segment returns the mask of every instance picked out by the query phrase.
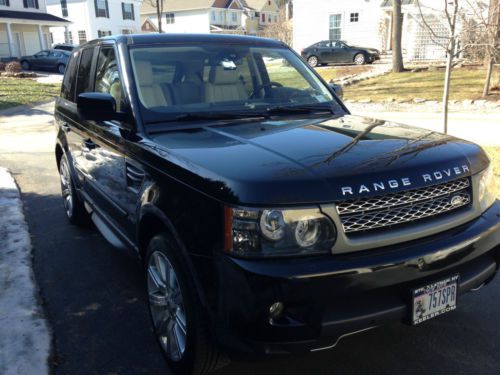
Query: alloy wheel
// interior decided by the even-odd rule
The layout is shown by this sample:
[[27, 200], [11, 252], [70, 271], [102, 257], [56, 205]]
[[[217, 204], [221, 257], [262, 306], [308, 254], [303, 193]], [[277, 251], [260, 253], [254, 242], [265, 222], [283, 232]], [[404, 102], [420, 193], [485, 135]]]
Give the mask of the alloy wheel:
[[147, 269], [147, 283], [150, 311], [157, 336], [166, 355], [173, 361], [177, 362], [181, 360], [186, 349], [187, 337], [187, 327], [186, 316], [184, 306], [184, 301], [179, 283], [174, 268], [166, 256], [161, 251], [155, 251], [150, 256]]
[[363, 65], [365, 61], [365, 58], [363, 54], [359, 54], [355, 56], [355, 63], [358, 65]]
[[308, 62], [311, 67], [316, 67], [318, 64], [318, 58], [316, 56], [312, 56], [308, 58]]
[[73, 214], [73, 202], [74, 204], [73, 193], [71, 183], [71, 178], [69, 173], [69, 169], [65, 158], [62, 158], [60, 164], [60, 177], [61, 189], [63, 201], [67, 216], [71, 218]]

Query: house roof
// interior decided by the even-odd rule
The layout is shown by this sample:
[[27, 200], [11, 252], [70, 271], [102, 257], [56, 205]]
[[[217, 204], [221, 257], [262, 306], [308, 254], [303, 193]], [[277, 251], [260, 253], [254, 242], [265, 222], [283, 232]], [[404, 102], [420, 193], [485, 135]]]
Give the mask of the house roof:
[[[241, 2], [244, 7], [251, 8], [255, 10], [260, 11], [264, 6], [266, 4], [268, 0], [241, 0]], [[392, 0], [388, 0], [390, 1]]]
[[[197, 10], [208, 9], [213, 7], [218, 8], [225, 8], [229, 7], [233, 0], [163, 0], [163, 12], [173, 12], [178, 11]], [[156, 13], [156, 8], [152, 6], [149, 2], [143, 2], [141, 9], [141, 14]]]
[[63, 23], [67, 24], [72, 23], [67, 20], [50, 14], [38, 12], [10, 11], [12, 10], [0, 10], [0, 18], [16, 19], [25, 20], [40, 21], [44, 21], [50, 23]]

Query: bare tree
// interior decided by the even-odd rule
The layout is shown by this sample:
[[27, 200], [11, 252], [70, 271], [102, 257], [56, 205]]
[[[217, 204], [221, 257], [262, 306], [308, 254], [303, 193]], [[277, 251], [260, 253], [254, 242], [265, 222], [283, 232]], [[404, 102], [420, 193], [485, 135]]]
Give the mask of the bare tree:
[[268, 25], [263, 32], [263, 36], [276, 39], [282, 41], [288, 45], [291, 45], [293, 40], [293, 32], [292, 21], [287, 19], [287, 13], [285, 7], [281, 7], [279, 12], [277, 22]]
[[161, 33], [163, 32], [162, 27], [162, 23], [163, 5], [164, 0], [147, 0], [147, 3], [152, 7], [156, 9], [157, 18], [158, 26], [158, 32]]
[[489, 95], [491, 79], [494, 65], [499, 56], [500, 36], [500, 5], [499, 0], [490, 0], [488, 16], [488, 24], [486, 28], [486, 36], [488, 44], [486, 52], [486, 59], [485, 59], [487, 70], [482, 96], [485, 97]]
[[393, 0], [392, 23], [393, 23], [392, 36], [393, 43], [392, 54], [392, 66], [393, 64], [392, 72], [403, 72], [404, 70], [403, 60], [402, 53], [402, 24], [403, 18], [401, 6], [401, 0]]

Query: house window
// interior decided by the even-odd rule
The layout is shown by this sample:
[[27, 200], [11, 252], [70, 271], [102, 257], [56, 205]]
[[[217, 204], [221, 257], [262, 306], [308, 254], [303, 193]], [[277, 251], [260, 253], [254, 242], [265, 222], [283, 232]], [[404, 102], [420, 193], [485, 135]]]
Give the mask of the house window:
[[96, 17], [100, 17], [109, 18], [109, 14], [108, 1], [106, 0], [94, 0], [95, 2], [95, 7]]
[[23, 4], [24, 8], [34, 8], [38, 9], [39, 7], [38, 0], [23, 0]]
[[216, 15], [217, 17], [216, 12], [211, 12], [211, 15], [212, 21], [216, 21]]
[[49, 33], [50, 43], [51, 45], [55, 43], [54, 42], [53, 33], [51, 32]]
[[9, 0], [0, 0], [0, 6], [9, 6], [10, 4], [9, 5]]
[[350, 22], [358, 22], [359, 20], [359, 13], [355, 12], [357, 13], [350, 13]]
[[69, 44], [73, 44], [73, 38], [72, 31], [68, 31], [68, 39], [67, 43]]
[[134, 12], [134, 8], [132, 3], [122, 3], [122, 16], [123, 20], [134, 20], [135, 18]]
[[231, 14], [231, 18], [233, 22], [237, 22], [238, 18], [237, 19], [237, 14], [236, 12], [232, 12]]
[[266, 20], [265, 14], [263, 12], [261, 15], [261, 20], [264, 24]]
[[166, 16], [166, 24], [174, 24], [175, 22], [175, 14], [173, 13], [167, 13]]
[[111, 36], [112, 35], [110, 30], [98, 30], [98, 36], [99, 38], [107, 36]]
[[79, 33], [78, 34], [79, 44], [82, 44], [87, 42], [86, 32], [85, 30], [81, 30], [77, 32]]
[[330, 40], [340, 40], [341, 38], [341, 14], [332, 14], [334, 15], [330, 15], [330, 19], [329, 32]]
[[[132, 34], [132, 30], [130, 29], [122, 29], [122, 34], [125, 35]], [[149, 27], [149, 24], [148, 25]]]
[[60, 1], [62, 16], [64, 17], [68, 17], [68, 11], [67, 4], [67, 0], [62, 0]]

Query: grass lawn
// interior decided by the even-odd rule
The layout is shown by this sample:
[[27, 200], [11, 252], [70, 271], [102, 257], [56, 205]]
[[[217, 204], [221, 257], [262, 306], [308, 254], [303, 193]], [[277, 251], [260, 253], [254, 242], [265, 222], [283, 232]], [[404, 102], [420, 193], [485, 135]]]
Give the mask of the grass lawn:
[[496, 195], [499, 200], [500, 198], [500, 147], [488, 146], [484, 146], [486, 147], [483, 147], [490, 157], [491, 161], [493, 165], [496, 182]]
[[[382, 101], [393, 98], [393, 99], [410, 101], [415, 98], [420, 98], [431, 100], [442, 101], [444, 70], [435, 71], [392, 73], [370, 79], [344, 88], [344, 98], [355, 100], [370, 99], [373, 101]], [[451, 91], [450, 100], [479, 99], [482, 93], [483, 84], [485, 76], [485, 70], [481, 67], [465, 67], [455, 69], [452, 73]], [[497, 90], [495, 95], [490, 95], [489, 99], [497, 100], [500, 99], [500, 94]]]
[[58, 95], [60, 91], [60, 84], [43, 84], [39, 83], [34, 80], [26, 78], [16, 78], [0, 77], [0, 110], [15, 106], [47, 100]]

